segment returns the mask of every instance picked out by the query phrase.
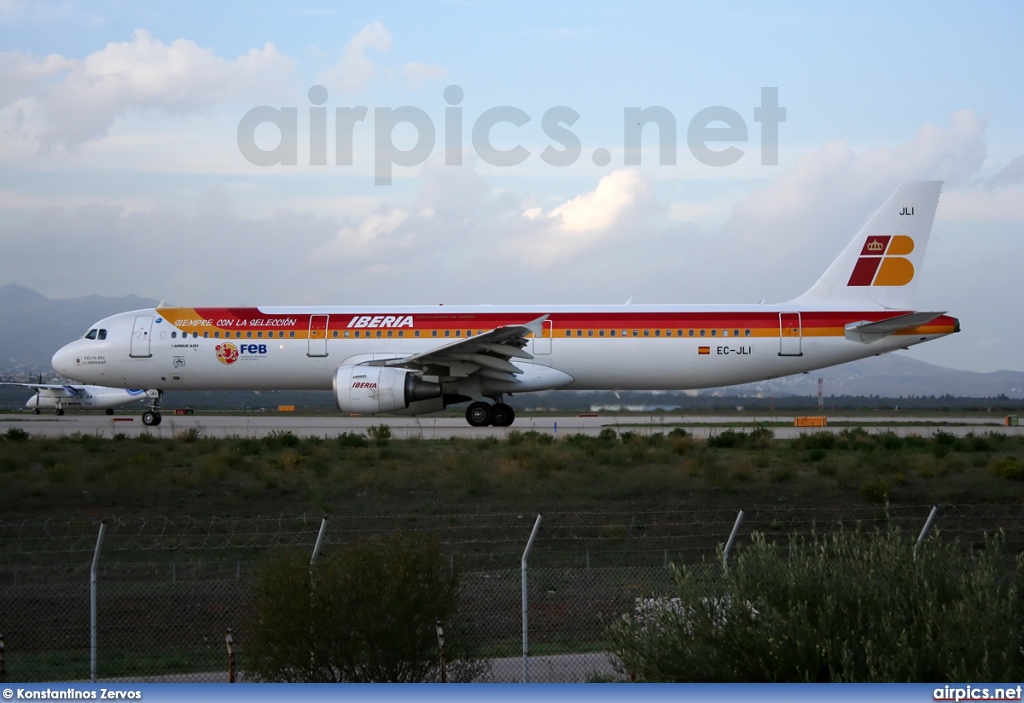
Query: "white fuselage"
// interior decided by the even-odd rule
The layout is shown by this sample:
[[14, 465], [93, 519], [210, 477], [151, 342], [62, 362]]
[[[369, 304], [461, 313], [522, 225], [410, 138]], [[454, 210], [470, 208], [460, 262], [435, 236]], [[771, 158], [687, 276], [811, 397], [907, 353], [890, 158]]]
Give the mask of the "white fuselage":
[[[816, 310], [767, 305], [726, 306], [508, 307], [495, 306], [362, 308], [344, 307], [296, 308], [159, 308], [123, 313], [95, 323], [104, 338], [82, 338], [63, 347], [53, 358], [53, 367], [61, 374], [81, 382], [115, 387], [195, 390], [266, 389], [330, 390], [337, 368], [420, 353], [503, 326], [517, 325], [547, 314], [542, 335], [531, 335], [526, 350], [534, 359], [515, 362], [534, 383], [523, 390], [566, 388], [582, 390], [661, 390], [706, 388], [756, 381], [813, 370], [906, 347], [959, 331], [956, 319], [943, 315], [928, 324], [869, 341], [848, 338], [847, 326], [897, 317], [907, 310]], [[545, 369], [557, 369], [559, 381], [545, 385]]]

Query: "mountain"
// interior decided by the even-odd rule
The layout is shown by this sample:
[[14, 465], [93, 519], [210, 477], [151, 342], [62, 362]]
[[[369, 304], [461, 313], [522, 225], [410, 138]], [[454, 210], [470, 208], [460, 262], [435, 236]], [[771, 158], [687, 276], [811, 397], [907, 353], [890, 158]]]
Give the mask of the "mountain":
[[0, 287], [0, 329], [3, 333], [0, 343], [0, 373], [51, 373], [50, 360], [54, 352], [68, 342], [84, 334], [92, 323], [109, 315], [135, 309], [154, 307], [158, 301], [137, 296], [109, 297], [94, 295], [78, 298], [52, 300], [33, 290], [22, 285], [13, 284]]
[[[818, 393], [818, 378], [822, 378], [825, 396], [878, 396], [891, 398], [919, 396], [997, 397], [1024, 398], [1024, 372], [1002, 371], [983, 373], [950, 369], [919, 361], [908, 355], [893, 353], [857, 361], [805, 374], [719, 389], [701, 390], [700, 395], [780, 397], [785, 395], [810, 396]], [[0, 374], [51, 374], [50, 358], [58, 348], [85, 333], [89, 325], [109, 315], [135, 309], [154, 307], [159, 301], [136, 296], [108, 297], [93, 295], [80, 298], [52, 300], [23, 285], [5, 285], [0, 291]]]
[[818, 378], [823, 379], [823, 392], [825, 396], [878, 396], [892, 398], [916, 396], [939, 396], [946, 395], [982, 398], [1003, 395], [1012, 398], [1024, 398], [1024, 372], [1015, 371], [975, 372], [947, 368], [921, 361], [901, 352], [895, 352], [852, 362], [804, 374], [726, 388], [716, 390], [718, 394], [753, 396], [775, 394], [818, 395]]

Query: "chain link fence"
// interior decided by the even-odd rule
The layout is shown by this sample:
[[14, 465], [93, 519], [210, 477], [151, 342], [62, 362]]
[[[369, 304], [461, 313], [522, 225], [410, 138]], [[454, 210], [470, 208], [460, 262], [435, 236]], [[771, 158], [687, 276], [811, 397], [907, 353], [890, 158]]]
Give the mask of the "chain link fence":
[[[46, 520], [0, 524], [0, 676], [7, 681], [145, 681], [213, 682], [245, 679], [246, 633], [254, 617], [250, 587], [266, 556], [282, 549], [312, 550], [321, 518], [295, 518], [216, 520], [169, 519], [108, 521], [95, 575], [95, 650], [92, 645], [91, 574], [100, 521]], [[437, 537], [463, 572], [462, 622], [445, 623], [446, 630], [461, 637], [487, 665], [481, 680], [555, 682], [616, 680], [619, 676], [609, 649], [607, 627], [618, 618], [635, 613], [641, 602], [673, 596], [670, 564], [707, 562], [711, 579], [719, 568], [719, 551], [736, 522], [735, 511], [662, 511], [661, 512], [546, 514], [527, 564], [529, 658], [524, 657], [521, 559], [536, 515], [515, 514], [403, 516], [351, 515], [330, 518], [322, 555], [343, 543], [397, 530], [417, 531]], [[932, 506], [847, 509], [793, 509], [782, 506], [747, 510], [736, 546], [740, 549], [754, 531], [778, 536], [824, 534], [842, 525], [869, 530], [897, 527], [911, 540], [917, 538]], [[942, 506], [936, 524], [941, 539], [955, 538], [968, 549], [984, 542], [984, 534], [1003, 531], [1008, 551], [1024, 552], [1023, 513], [1020, 504]], [[228, 630], [234, 643], [230, 657], [226, 637]]]

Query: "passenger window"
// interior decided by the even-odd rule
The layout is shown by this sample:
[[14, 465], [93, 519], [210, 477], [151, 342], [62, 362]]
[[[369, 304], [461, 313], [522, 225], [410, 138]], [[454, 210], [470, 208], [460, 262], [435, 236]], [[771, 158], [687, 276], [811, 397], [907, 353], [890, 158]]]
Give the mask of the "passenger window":
[[702, 329], [700, 331], [700, 336], [702, 337], [706, 336], [706, 330]]
[[95, 329], [90, 329], [84, 338], [92, 340], [96, 340], [97, 330]]
[[356, 330], [354, 334], [356, 338], [360, 337], [360, 332]]
[[421, 331], [417, 330], [414, 332], [414, 336], [416, 337], [420, 337], [420, 332]]
[[691, 337], [695, 336], [694, 335], [694, 330], [690, 329], [688, 332], [688, 336]]
[[672, 331], [670, 330], [666, 330], [666, 336], [671, 337], [672, 335]]
[[644, 330], [644, 335], [645, 337], [649, 337], [650, 335], [650, 331], [648, 330]]
[[381, 330], [377, 330], [376, 333], [376, 337], [381, 337]]
[[171, 336], [172, 339], [176, 339], [177, 337], [177, 333], [176, 331], [172, 331]]
[[205, 331], [203, 335], [204, 339], [208, 339], [209, 337], [209, 332], [207, 331]]
[[751, 335], [751, 331], [748, 329], [746, 330], [745, 331], [745, 336], [749, 337]]
[[632, 336], [637, 337], [638, 335], [638, 330], [633, 330], [632, 332]]
[[252, 338], [252, 332], [250, 331], [249, 330], [246, 334], [246, 338]]
[[334, 331], [333, 332], [333, 336], [334, 338], [338, 338], [339, 335], [337, 330], [336, 330]]
[[215, 331], [214, 336], [214, 338], [220, 338], [220, 333], [219, 331]]
[[256, 333], [258, 338], [262, 338], [262, 331], [260, 331]]
[[457, 337], [461, 337], [461, 330], [456, 330], [455, 336]]
[[660, 337], [661, 333], [661, 331], [659, 330], [655, 330], [655, 337]]
[[725, 336], [727, 337], [729, 333], [728, 334], [728, 330], [723, 330], [723, 336]]
[[388, 337], [392, 337], [393, 335], [393, 330], [388, 330], [387, 335]]
[[594, 336], [593, 331], [594, 330], [588, 330], [588, 335], [589, 337], [593, 337]]
[[717, 330], [712, 330], [711, 332], [711, 336], [717, 336]]
[[604, 337], [605, 336], [605, 332], [603, 329], [599, 331], [599, 335], [600, 337]]
[[290, 331], [289, 333], [289, 337], [292, 338], [296, 337], [295, 336], [295, 332], [294, 331]]
[[446, 337], [450, 337], [450, 330], [445, 330], [444, 332], [444, 336]]
[[399, 330], [398, 332], [398, 336], [400, 337], [404, 337], [404, 330]]
[[432, 333], [432, 337], [437, 337], [438, 335], [437, 330], [433, 330]]
[[739, 331], [738, 329], [733, 331], [733, 336], [739, 336]]
[[616, 335], [616, 330], [612, 329], [614, 330], [610, 330], [610, 336], [615, 337]]

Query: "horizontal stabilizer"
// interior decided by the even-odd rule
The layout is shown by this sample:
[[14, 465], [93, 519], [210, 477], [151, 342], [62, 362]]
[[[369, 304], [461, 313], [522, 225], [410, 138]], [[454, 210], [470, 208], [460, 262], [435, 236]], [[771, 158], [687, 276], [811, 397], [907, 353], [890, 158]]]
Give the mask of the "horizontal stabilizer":
[[876, 322], [858, 322], [845, 325], [845, 337], [852, 341], [857, 341], [868, 343], [887, 336], [915, 328], [928, 323], [945, 314], [944, 312], [914, 312]]

